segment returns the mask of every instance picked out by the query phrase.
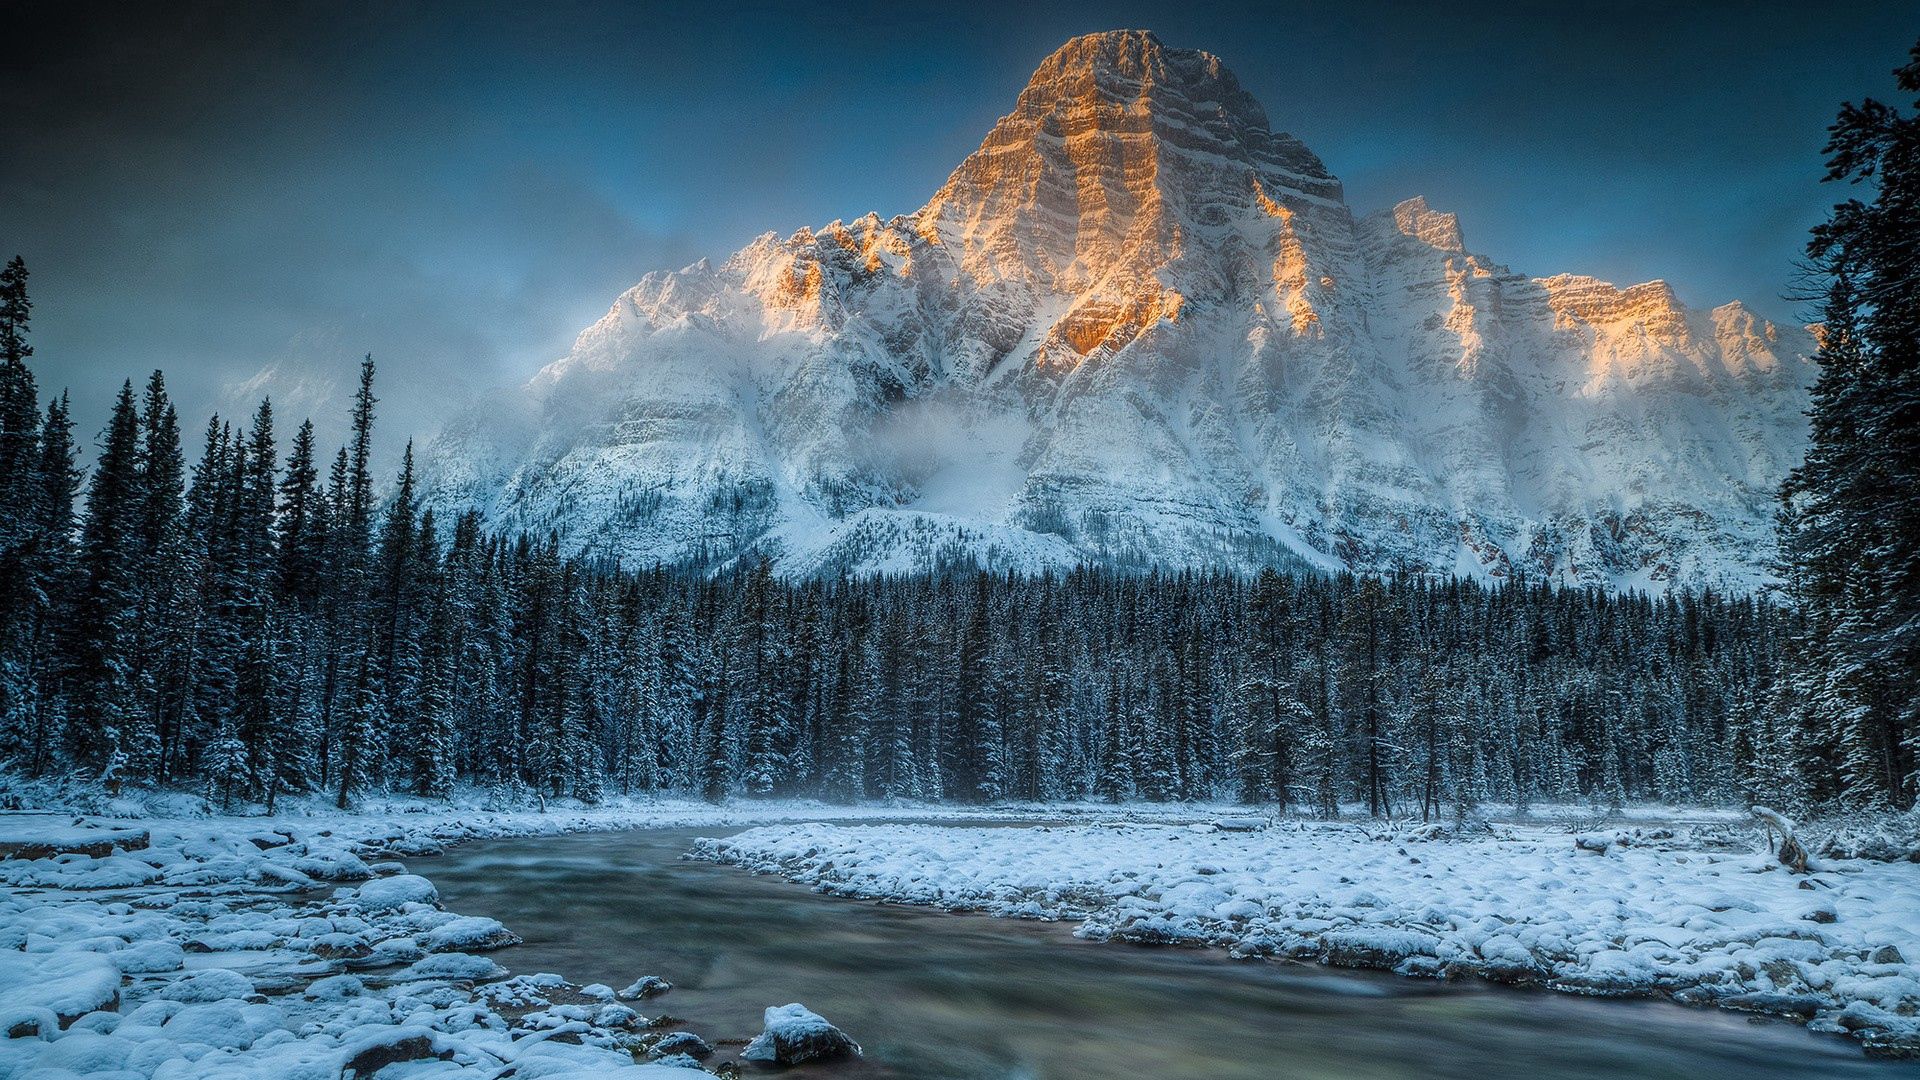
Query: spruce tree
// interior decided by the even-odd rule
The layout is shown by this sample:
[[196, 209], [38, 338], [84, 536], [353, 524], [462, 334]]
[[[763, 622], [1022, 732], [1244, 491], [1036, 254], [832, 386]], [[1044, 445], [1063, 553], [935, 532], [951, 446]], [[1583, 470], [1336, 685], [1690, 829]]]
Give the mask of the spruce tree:
[[0, 506], [7, 510], [0, 514], [0, 741], [11, 753], [33, 755], [30, 747], [40, 711], [42, 682], [37, 674], [36, 633], [47, 617], [42, 587], [46, 569], [42, 503], [46, 495], [41, 446], [41, 422], [35, 377], [24, 361], [33, 351], [25, 340], [31, 307], [26, 290], [26, 268], [16, 255], [0, 273]]
[[70, 693], [70, 716], [64, 744], [77, 765], [100, 770], [104, 779], [117, 787], [126, 769], [124, 738], [134, 704], [126, 648], [138, 610], [138, 522], [142, 504], [139, 417], [130, 381], [124, 384], [102, 437], [100, 454], [86, 494], [79, 552], [81, 583], [69, 629], [71, 636], [67, 676]]
[[[1867, 185], [1873, 196], [1841, 202], [1815, 231], [1807, 249], [1813, 268], [1828, 280], [1806, 462], [1782, 486], [1781, 544], [1790, 591], [1808, 613], [1798, 678], [1802, 698], [1817, 713], [1841, 761], [1844, 797], [1861, 805], [1912, 806], [1916, 754], [1920, 752], [1920, 700], [1912, 691], [1920, 676], [1920, 276], [1913, 270], [1920, 257], [1920, 115], [1870, 99], [1844, 106], [1829, 131], [1827, 180]], [[1920, 95], [1920, 44], [1908, 64], [1895, 71], [1896, 86], [1905, 95]]]

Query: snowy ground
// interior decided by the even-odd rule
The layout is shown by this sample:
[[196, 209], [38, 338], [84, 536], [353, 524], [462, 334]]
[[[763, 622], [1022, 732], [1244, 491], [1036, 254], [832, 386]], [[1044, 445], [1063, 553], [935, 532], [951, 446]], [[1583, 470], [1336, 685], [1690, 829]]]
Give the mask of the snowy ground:
[[1790, 874], [1746, 835], [1718, 826], [1641, 827], [1577, 837], [1564, 827], [1500, 827], [1488, 835], [1452, 840], [1441, 831], [1290, 822], [1256, 832], [1224, 832], [1205, 826], [1138, 822], [1016, 829], [910, 825], [777, 825], [700, 843], [698, 855], [815, 885], [821, 891], [1028, 918], [1080, 920], [1083, 937], [1230, 947], [1239, 954], [1280, 957], [1438, 977], [1473, 976], [1594, 995], [1653, 995], [1805, 1019], [1816, 1029], [1856, 1034], [1873, 1050], [1902, 1054], [1920, 1049], [1920, 864], [1820, 858], [1806, 877]]
[[96, 820], [64, 815], [0, 814], [0, 839], [72, 848], [105, 836], [133, 850], [0, 860], [0, 1036], [0, 1080], [215, 1080], [345, 1080], [389, 1065], [381, 1080], [452, 1075], [529, 1080], [583, 1080], [614, 1075], [689, 1077], [692, 1058], [642, 1065], [648, 1045], [672, 1028], [654, 1030], [637, 1010], [652, 1011], [645, 1001], [620, 1002], [608, 987], [576, 987], [553, 975], [513, 976], [486, 954], [518, 939], [496, 921], [441, 910], [432, 883], [403, 865], [462, 839], [631, 827], [711, 826], [832, 816], [950, 816], [950, 811], [877, 808], [825, 812], [817, 803], [718, 808], [688, 803], [641, 803], [591, 810], [497, 813], [398, 802], [383, 812], [263, 818]]
[[[1592, 993], [1654, 993], [1805, 1017], [1893, 1050], [1916, 1045], [1920, 983], [1909, 958], [1920, 957], [1920, 865], [1825, 859], [1808, 878], [1790, 877], [1740, 836], [1733, 851], [1709, 851], [1729, 815], [1697, 814], [1670, 839], [1644, 821], [1629, 846], [1576, 852], [1566, 822], [1464, 842], [1343, 826], [1288, 824], [1248, 834], [1191, 825], [1197, 807], [1067, 807], [980, 809], [662, 802], [501, 812], [400, 800], [347, 815], [299, 804], [277, 818], [157, 816], [198, 807], [164, 800], [113, 809], [140, 817], [0, 814], [0, 841], [91, 851], [0, 863], [0, 1080], [366, 1077], [396, 1080], [453, 1075], [526, 1080], [693, 1075], [689, 1057], [643, 1065], [652, 1042], [672, 1030], [648, 1025], [658, 1006], [547, 975], [509, 976], [489, 953], [516, 940], [499, 922], [441, 910], [430, 880], [432, 853], [463, 839], [637, 827], [757, 828], [704, 846], [704, 855], [814, 883], [829, 891], [1040, 918], [1082, 919], [1084, 936], [1227, 945], [1240, 950], [1439, 975], [1470, 973]], [[819, 820], [985, 818], [1079, 823], [1020, 827], [818, 824]]]

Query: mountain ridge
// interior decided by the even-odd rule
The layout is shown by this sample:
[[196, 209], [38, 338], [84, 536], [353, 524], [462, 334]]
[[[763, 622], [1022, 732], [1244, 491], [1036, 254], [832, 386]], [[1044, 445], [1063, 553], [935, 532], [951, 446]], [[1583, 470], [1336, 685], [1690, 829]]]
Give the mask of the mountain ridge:
[[523, 388], [448, 426], [426, 457], [428, 503], [481, 507], [498, 526], [563, 533], [568, 546], [634, 561], [711, 565], [762, 553], [793, 574], [919, 569], [959, 563], [1029, 571], [1078, 564], [1315, 568], [1541, 578], [1610, 587], [1758, 587], [1768, 580], [1773, 485], [1798, 456], [1810, 346], [1735, 303], [1703, 312], [1685, 307], [1663, 281], [1620, 287], [1576, 274], [1530, 279], [1469, 250], [1459, 220], [1418, 198], [1357, 218], [1324, 163], [1269, 119], [1216, 56], [1166, 47], [1144, 30], [1075, 37], [1043, 61], [1014, 105], [919, 211], [762, 236], [725, 261], [648, 275]]

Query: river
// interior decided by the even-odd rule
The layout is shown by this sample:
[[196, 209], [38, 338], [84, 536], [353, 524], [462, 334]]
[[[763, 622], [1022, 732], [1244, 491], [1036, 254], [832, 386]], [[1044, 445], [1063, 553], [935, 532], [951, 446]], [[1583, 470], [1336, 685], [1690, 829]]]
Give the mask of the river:
[[799, 1001], [823, 1015], [864, 1044], [865, 1060], [816, 1070], [820, 1075], [921, 1080], [1218, 1080], [1460, 1078], [1678, 1078], [1682, 1080], [1920, 1076], [1920, 1065], [1869, 1060], [1853, 1043], [1776, 1021], [1649, 1001], [1607, 1001], [1477, 984], [1451, 984], [1296, 964], [1234, 961], [1221, 952], [1090, 943], [1073, 938], [1068, 927], [826, 897], [781, 880], [681, 858], [695, 837], [738, 830], [642, 830], [472, 842], [414, 866], [433, 879], [450, 910], [498, 918], [526, 940], [497, 957], [517, 973], [556, 972], [577, 983], [625, 984], [640, 975], [659, 974], [676, 988], [638, 1008], [688, 1019], [682, 1027], [714, 1040], [754, 1035], [764, 1006]]

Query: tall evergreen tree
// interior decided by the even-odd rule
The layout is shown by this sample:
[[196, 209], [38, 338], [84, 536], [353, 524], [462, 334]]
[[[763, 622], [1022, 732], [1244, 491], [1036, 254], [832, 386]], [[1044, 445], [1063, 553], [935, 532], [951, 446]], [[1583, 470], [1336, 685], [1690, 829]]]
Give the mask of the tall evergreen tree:
[[[1844, 106], [1830, 132], [1827, 180], [1869, 185], [1873, 197], [1842, 202], [1814, 232], [1808, 250], [1814, 269], [1827, 278], [1819, 374], [1812, 393], [1811, 436], [1806, 461], [1782, 486], [1781, 544], [1791, 593], [1807, 614], [1797, 681], [1798, 697], [1815, 712], [1840, 758], [1845, 797], [1859, 804], [1909, 806], [1915, 799], [1915, 755], [1920, 752], [1920, 628], [1920, 272], [1920, 116], [1871, 99]], [[1920, 96], [1920, 44], [1908, 64], [1894, 72], [1901, 93]]]
[[137, 614], [139, 517], [142, 506], [139, 417], [130, 381], [123, 386], [103, 436], [99, 458], [87, 490], [80, 543], [81, 583], [70, 628], [69, 666], [70, 714], [65, 747], [77, 764], [98, 770], [114, 786], [123, 779], [126, 762], [123, 739], [134, 705], [126, 647]]

